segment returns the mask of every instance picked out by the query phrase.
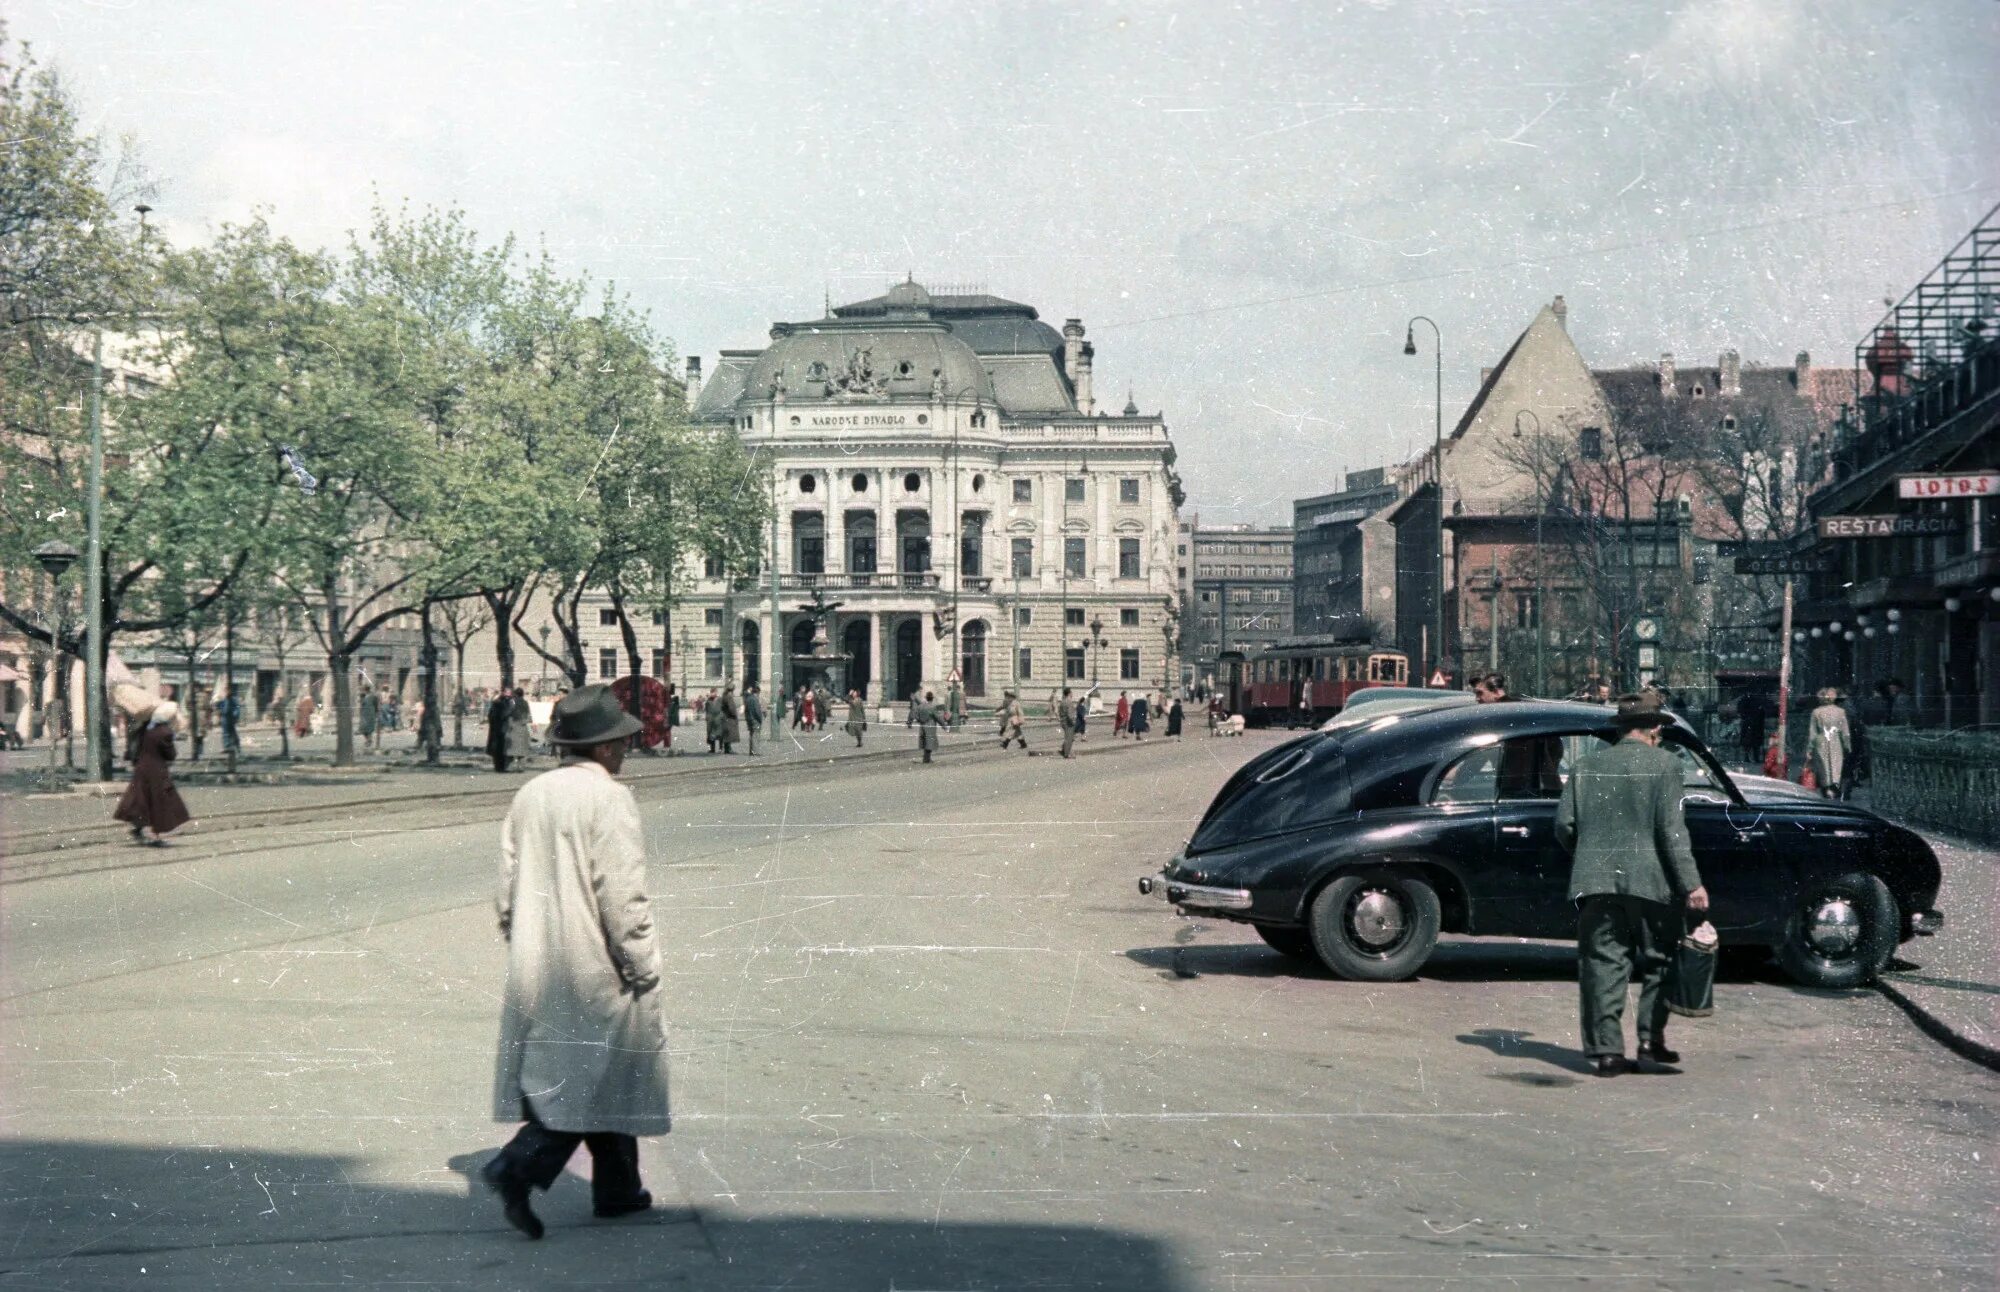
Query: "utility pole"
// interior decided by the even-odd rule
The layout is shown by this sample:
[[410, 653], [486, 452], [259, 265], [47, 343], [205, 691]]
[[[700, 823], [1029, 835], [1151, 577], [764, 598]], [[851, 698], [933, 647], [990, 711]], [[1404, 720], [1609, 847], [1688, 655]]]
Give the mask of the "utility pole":
[[1781, 619], [1781, 657], [1778, 704], [1777, 745], [1780, 777], [1789, 778], [1787, 729], [1792, 666], [1794, 582], [1790, 576], [1785, 579]]
[[[764, 684], [767, 695], [768, 738], [773, 749], [783, 733], [781, 708], [789, 690], [789, 677], [781, 677], [780, 643], [783, 637], [779, 587], [780, 579], [779, 517], [777, 507], [777, 458], [774, 445], [770, 456], [768, 486], [771, 503], [770, 534], [770, 553], [768, 563], [768, 608], [771, 628], [766, 635], [765, 652], [769, 663]], [[775, 438], [777, 425], [775, 411], [772, 416], [771, 433]], [[871, 668], [880, 671], [880, 661], [871, 661]]]
[[110, 780], [109, 751], [105, 735], [105, 648], [103, 610], [103, 557], [101, 541], [101, 506], [103, 463], [102, 396], [103, 384], [102, 328], [94, 331], [93, 364], [89, 411], [90, 453], [87, 508], [86, 581], [88, 647], [85, 661], [88, 776], [102, 780]]

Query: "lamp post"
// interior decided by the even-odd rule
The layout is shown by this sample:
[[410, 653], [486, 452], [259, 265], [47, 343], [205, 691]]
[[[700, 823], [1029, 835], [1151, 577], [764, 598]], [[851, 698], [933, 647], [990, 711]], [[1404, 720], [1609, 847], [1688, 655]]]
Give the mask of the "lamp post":
[[1093, 689], [1098, 685], [1101, 654], [1104, 646], [1103, 633], [1104, 624], [1100, 615], [1093, 617], [1090, 626], [1094, 648], [1092, 659], [1092, 683]]
[[1442, 473], [1442, 396], [1441, 332], [1434, 320], [1422, 315], [1412, 317], [1406, 325], [1405, 355], [1413, 356], [1418, 353], [1414, 337], [1414, 322], [1421, 321], [1429, 325], [1434, 335], [1435, 387], [1433, 476], [1436, 511], [1436, 592], [1433, 639], [1440, 663], [1444, 655], [1444, 603], [1445, 581], [1444, 516]]
[[546, 673], [548, 662], [547, 653], [547, 644], [551, 631], [550, 625], [545, 622], [539, 629], [542, 651], [540, 670], [540, 674], [538, 678], [538, 694], [546, 691]]
[[[64, 701], [62, 719], [65, 730], [70, 726], [67, 710], [67, 670], [63, 664], [62, 638], [67, 619], [60, 579], [80, 556], [75, 548], [59, 540], [51, 540], [36, 547], [32, 554], [51, 579], [51, 618], [44, 617], [50, 633], [51, 679], [51, 704], [45, 712], [53, 717], [56, 699]], [[48, 782], [51, 789], [56, 788], [60, 779], [57, 769], [58, 748], [54, 723], [45, 717], [44, 730], [49, 740]]]
[[687, 658], [693, 649], [694, 643], [690, 633], [683, 627], [678, 644], [680, 659], [680, 691], [684, 698], [687, 693]]

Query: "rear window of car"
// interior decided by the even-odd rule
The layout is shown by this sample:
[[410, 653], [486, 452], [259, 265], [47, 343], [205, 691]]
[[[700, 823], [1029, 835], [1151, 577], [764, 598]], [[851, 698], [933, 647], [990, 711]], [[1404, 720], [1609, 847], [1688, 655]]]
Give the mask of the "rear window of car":
[[1350, 812], [1346, 770], [1338, 742], [1318, 739], [1281, 747], [1241, 768], [1218, 795], [1189, 844], [1197, 852], [1245, 840], [1280, 834], [1331, 821]]

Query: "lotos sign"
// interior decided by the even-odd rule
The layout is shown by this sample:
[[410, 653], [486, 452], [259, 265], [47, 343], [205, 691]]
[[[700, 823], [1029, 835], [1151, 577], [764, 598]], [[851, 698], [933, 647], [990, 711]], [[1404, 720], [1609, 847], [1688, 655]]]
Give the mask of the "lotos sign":
[[2000, 470], [1968, 473], [1929, 475], [1898, 475], [1897, 492], [1900, 499], [1936, 499], [2000, 497]]

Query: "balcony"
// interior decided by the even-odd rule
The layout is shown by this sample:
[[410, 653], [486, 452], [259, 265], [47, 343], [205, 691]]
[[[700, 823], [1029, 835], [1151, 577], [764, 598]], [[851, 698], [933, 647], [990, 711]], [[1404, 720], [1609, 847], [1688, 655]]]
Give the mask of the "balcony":
[[1844, 413], [1832, 451], [1835, 482], [1820, 490], [1813, 503], [1814, 512], [1837, 510], [1864, 500], [1848, 483], [1865, 475], [1864, 489], [1879, 488], [1888, 472], [1877, 472], [1923, 441], [1919, 456], [1940, 461], [1957, 443], [1991, 424], [2000, 383], [2000, 320], [1993, 305], [2000, 292], [2000, 207], [1995, 208], [1860, 341], [1855, 350], [1855, 405]]
[[990, 593], [994, 580], [988, 576], [964, 576], [960, 582], [963, 591], [972, 593], [985, 594]]
[[816, 589], [845, 592], [875, 590], [921, 592], [937, 591], [940, 587], [940, 576], [936, 571], [917, 572], [833, 573], [811, 574], [780, 574], [779, 583], [781, 591], [810, 591]]

